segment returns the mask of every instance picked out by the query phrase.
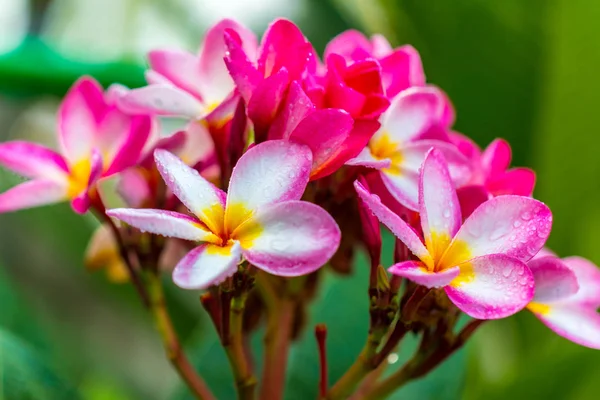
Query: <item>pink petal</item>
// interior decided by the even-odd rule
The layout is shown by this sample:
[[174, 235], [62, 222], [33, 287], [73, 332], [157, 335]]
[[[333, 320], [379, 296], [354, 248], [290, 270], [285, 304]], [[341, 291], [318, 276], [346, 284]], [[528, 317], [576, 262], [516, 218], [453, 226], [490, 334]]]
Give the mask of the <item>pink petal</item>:
[[568, 299], [569, 302], [585, 305], [597, 309], [600, 305], [600, 269], [590, 261], [581, 257], [574, 256], [561, 259], [575, 274], [579, 285], [579, 291], [573, 296]]
[[205, 125], [198, 121], [191, 121], [186, 127], [184, 132], [186, 140], [184, 146], [176, 153], [187, 165], [194, 166], [199, 162], [207, 159], [211, 157], [215, 150], [215, 146], [212, 138], [208, 130]]
[[122, 171], [129, 167], [138, 164], [143, 154], [144, 149], [153, 129], [153, 125], [151, 117], [147, 116], [135, 116], [126, 118], [126, 123], [123, 130], [119, 134], [120, 138], [115, 138], [112, 153], [104, 152], [107, 164], [104, 176], [109, 176]]
[[405, 261], [391, 266], [388, 270], [392, 274], [406, 278], [420, 285], [422, 285], [428, 288], [440, 288], [448, 285], [459, 275], [460, 271], [459, 267], [454, 267], [437, 272], [432, 272], [428, 271], [426, 266], [422, 262], [414, 261]]
[[388, 54], [379, 60], [382, 70], [382, 79], [388, 98], [392, 98], [402, 91], [414, 86], [424, 86], [426, 81], [420, 56], [416, 49], [409, 45], [405, 45]]
[[107, 211], [107, 215], [118, 219], [144, 232], [170, 237], [178, 238], [186, 240], [202, 242], [206, 241], [215, 243], [221, 241], [213, 233], [205, 229], [199, 221], [187, 215], [176, 212], [153, 209], [143, 209], [120, 208]]
[[346, 30], [331, 40], [327, 45], [324, 52], [324, 59], [327, 60], [330, 54], [337, 54], [342, 56], [349, 61], [362, 60], [371, 57], [373, 48], [371, 43], [361, 32], [354, 30]]
[[369, 193], [359, 181], [355, 181], [354, 186], [359, 196], [366, 206], [382, 223], [388, 227], [392, 233], [406, 245], [409, 250], [426, 264], [432, 264], [431, 256], [414, 230], [402, 219], [383, 204], [378, 196]]
[[276, 73], [268, 77], [257, 86], [252, 95], [248, 104], [247, 114], [254, 124], [255, 130], [255, 134], [260, 138], [266, 136], [269, 127], [273, 121], [280, 106], [284, 98], [289, 81], [289, 75], [286, 69], [281, 69]]
[[[389, 42], [383, 35], [379, 34], [375, 34], [371, 36], [371, 41], [373, 49], [372, 50], [374, 56], [378, 58], [384, 57], [392, 52], [392, 48]], [[405, 47], [411, 47], [409, 46], [402, 46]]]
[[361, 151], [358, 156], [349, 160], [345, 163], [346, 165], [357, 166], [362, 166], [366, 167], [381, 170], [379, 169], [389, 168], [391, 164], [391, 159], [378, 159], [374, 157], [368, 146]]
[[263, 73], [265, 77], [271, 76], [283, 68], [287, 70], [291, 80], [299, 80], [310, 64], [315, 62], [312, 46], [306, 39], [302, 33], [296, 25], [290, 21], [283, 19], [278, 19], [271, 24], [267, 29], [260, 44], [258, 64], [259, 68]]
[[434, 87], [414, 87], [404, 91], [394, 98], [390, 106], [385, 113], [383, 119], [382, 128], [374, 137], [375, 140], [379, 135], [388, 134], [393, 142], [401, 143], [417, 139], [433, 126], [440, 123], [444, 117], [446, 98], [444, 94], [438, 89]]
[[457, 132], [450, 132], [450, 137], [451, 141], [463, 155], [465, 155], [471, 162], [479, 164], [481, 156], [481, 150], [478, 145], [466, 136]]
[[98, 150], [94, 148], [89, 160], [90, 168], [87, 184], [79, 193], [68, 193], [71, 198], [71, 205], [73, 210], [79, 214], [83, 214], [87, 212], [91, 205], [91, 200], [89, 196], [90, 187], [93, 187], [101, 176], [104, 169], [102, 156]]
[[510, 165], [511, 159], [512, 158], [510, 145], [504, 139], [496, 139], [486, 148], [482, 155], [481, 159], [483, 166], [490, 176], [504, 172]]
[[194, 119], [198, 119], [204, 116], [208, 112], [203, 104], [189, 93], [168, 84], [152, 84], [145, 87], [131, 90], [125, 95], [119, 99], [118, 104], [120, 108], [126, 112], [133, 114], [150, 114], [172, 116], [179, 116]]
[[105, 102], [103, 92], [101, 87], [96, 81], [89, 77], [81, 78], [72, 86], [60, 105], [58, 112], [58, 124], [59, 140], [62, 150], [63, 155], [72, 162], [77, 162], [83, 158], [88, 157], [93, 146], [99, 123], [103, 117], [107, 106]]
[[439, 150], [433, 149], [427, 155], [422, 167], [419, 182], [419, 206], [422, 228], [428, 250], [441, 257], [441, 255], [462, 224], [460, 205], [445, 159]]
[[306, 187], [312, 163], [312, 157], [310, 149], [306, 146], [282, 140], [274, 140], [259, 144], [251, 148], [242, 156], [233, 170], [227, 195], [227, 207], [243, 204], [247, 211], [252, 211], [260, 207], [280, 202], [300, 199]]
[[288, 139], [294, 130], [303, 119], [315, 108], [311, 101], [297, 82], [293, 80], [290, 84], [284, 103], [282, 104], [281, 109], [273, 121], [269, 130], [268, 138], [272, 140], [277, 139]]
[[290, 140], [299, 143], [309, 146], [312, 151], [313, 156], [312, 173], [324, 176], [323, 170], [333, 173], [346, 161], [336, 157], [339, 150], [348, 137], [354, 123], [353, 119], [347, 112], [337, 109], [321, 109], [313, 112], [308, 115], [299, 123], [290, 136]]
[[[550, 209], [543, 203], [527, 197], [510, 195], [497, 197], [487, 201], [475, 210], [466, 220], [455, 237], [451, 245], [461, 247], [467, 244], [470, 257], [477, 257], [499, 253], [514, 257], [522, 261], [527, 261], [537, 254], [548, 238], [552, 224], [552, 215]], [[454, 253], [449, 248], [448, 253]]]
[[531, 196], [533, 192], [535, 184], [536, 176], [534, 171], [527, 168], [514, 168], [494, 176], [486, 182], [486, 188], [495, 196], [510, 194], [525, 196]]
[[566, 299], [578, 292], [579, 288], [578, 282], [575, 274], [559, 258], [552, 256], [547, 256], [530, 260], [527, 264], [533, 274], [535, 285], [535, 294], [533, 301], [537, 303], [550, 303]]
[[235, 21], [228, 19], [223, 19], [208, 30], [205, 34], [199, 56], [199, 72], [200, 82], [202, 89], [202, 96], [207, 104], [219, 103], [225, 99], [234, 88], [234, 82], [229, 74], [223, 58], [227, 56], [227, 49], [224, 35], [226, 31], [231, 35], [235, 34], [241, 43], [242, 48], [247, 56], [252, 60], [256, 60], [257, 41], [253, 32]]
[[403, 206], [413, 211], [417, 211], [419, 209], [418, 202], [418, 195], [419, 191], [418, 187], [419, 179], [419, 174], [417, 171], [403, 170], [399, 173], [388, 170], [383, 170], [381, 174], [381, 178], [385, 186], [394, 199]]
[[205, 100], [200, 90], [203, 83], [203, 78], [200, 73], [199, 62], [197, 56], [186, 51], [169, 49], [167, 50], [153, 50], [148, 53], [148, 61], [153, 72], [158, 74], [166, 79], [171, 84], [195, 97], [199, 100]]
[[543, 314], [535, 313], [536, 316], [547, 326], [557, 334], [577, 344], [595, 349], [600, 349], [600, 315], [596, 310], [581, 306], [569, 304], [562, 305], [557, 305], [551, 306], [548, 312]]
[[66, 185], [62, 185], [54, 181], [38, 179], [26, 182], [18, 185], [1, 194], [0, 195], [0, 213], [12, 212], [17, 210], [31, 208], [43, 205], [56, 203], [67, 200], [67, 189]]
[[471, 167], [469, 161], [451, 144], [435, 140], [418, 140], [420, 141], [411, 142], [404, 144], [401, 149], [402, 161], [401, 166], [403, 170], [407, 170], [415, 172], [419, 172], [425, 157], [431, 148], [434, 148], [444, 156], [453, 182], [457, 185], [461, 185], [467, 182], [471, 176]]
[[244, 257], [252, 264], [274, 275], [283, 276], [295, 276], [304, 275], [312, 272], [324, 265], [338, 249], [341, 233], [334, 219], [322, 208], [314, 204], [301, 201], [288, 201], [257, 209], [256, 214], [234, 231], [232, 235], [234, 240], [239, 240], [242, 246]]
[[124, 171], [120, 174], [116, 189], [116, 191], [128, 207], [138, 208], [143, 206], [146, 202], [150, 200], [152, 192], [146, 175], [141, 169], [133, 168]]
[[68, 169], [67, 165], [61, 155], [52, 150], [38, 144], [22, 141], [12, 141], [0, 144], [0, 164], [24, 177], [31, 178], [43, 178], [60, 181], [65, 179]]
[[225, 193], [206, 180], [195, 170], [188, 166], [181, 160], [172, 154], [164, 150], [155, 150], [155, 157], [156, 165], [167, 186], [171, 189], [177, 198], [209, 228], [212, 232], [220, 232], [222, 225], [222, 221], [225, 203]]
[[445, 290], [449, 298], [455, 305], [469, 316], [479, 319], [497, 319], [509, 316], [523, 309], [531, 300], [534, 294], [534, 282], [532, 273], [523, 262], [511, 257], [501, 254], [492, 254], [470, 260], [466, 263], [459, 265], [461, 273]]
[[224, 61], [231, 77], [235, 83], [238, 90], [244, 99], [246, 103], [250, 100], [252, 93], [264, 77], [256, 68], [253, 63], [248, 57], [241, 45], [238, 35], [234, 32], [225, 30], [224, 35], [224, 39], [228, 52], [225, 57]]
[[[361, 223], [362, 233], [362, 237], [370, 256], [371, 265], [379, 265], [381, 256], [382, 242], [380, 224], [377, 218], [364, 203], [359, 197], [357, 203], [358, 210]], [[363, 176], [359, 176], [359, 182], [367, 189], [369, 189], [367, 179]]]
[[204, 289], [220, 283], [237, 271], [237, 266], [241, 259], [241, 249], [239, 243], [235, 242], [232, 246], [226, 247], [222, 247], [210, 244], [204, 244], [190, 251], [177, 265], [173, 271], [173, 280], [176, 285], [184, 289]]
[[471, 185], [469, 186], [465, 186], [457, 189], [457, 195], [460, 203], [461, 209], [461, 214], [464, 219], [468, 218], [473, 212], [476, 209], [482, 204], [487, 201], [490, 197], [487, 191], [483, 186], [477, 185]]

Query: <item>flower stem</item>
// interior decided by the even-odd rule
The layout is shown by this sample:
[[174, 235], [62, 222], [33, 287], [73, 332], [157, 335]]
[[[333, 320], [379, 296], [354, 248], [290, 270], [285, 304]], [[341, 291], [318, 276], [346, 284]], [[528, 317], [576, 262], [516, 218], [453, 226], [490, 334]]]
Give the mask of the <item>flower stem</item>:
[[265, 337], [265, 347], [263, 377], [260, 398], [272, 400], [282, 399], [284, 391], [289, 344], [292, 332], [294, 317], [295, 302], [291, 299], [285, 296], [280, 299], [277, 308], [270, 310], [271, 313]]
[[228, 329], [224, 333], [223, 344], [233, 372], [239, 399], [248, 400], [254, 399], [254, 391], [256, 384], [256, 380], [251, 371], [244, 349], [242, 332], [243, 324], [243, 314], [247, 295], [247, 291], [232, 296], [229, 316]]
[[206, 400], [211, 400], [215, 399], [206, 384], [196, 372], [183, 352], [181, 345], [167, 309], [164, 294], [160, 277], [157, 273], [149, 273], [147, 279], [147, 286], [150, 297], [150, 309], [153, 315], [157, 329], [160, 334], [168, 359], [196, 398]]
[[377, 367], [373, 363], [373, 358], [376, 356], [378, 348], [385, 330], [377, 330], [369, 334], [366, 344], [359, 355], [356, 360], [339, 380], [334, 385], [329, 392], [326, 398], [329, 400], [346, 399], [353, 391], [358, 384], [372, 371]]
[[327, 328], [325, 324], [318, 324], [315, 328], [315, 334], [317, 342], [319, 355], [320, 372], [319, 389], [319, 398], [325, 398], [327, 394], [328, 386], [328, 370], [327, 361], [326, 344]]

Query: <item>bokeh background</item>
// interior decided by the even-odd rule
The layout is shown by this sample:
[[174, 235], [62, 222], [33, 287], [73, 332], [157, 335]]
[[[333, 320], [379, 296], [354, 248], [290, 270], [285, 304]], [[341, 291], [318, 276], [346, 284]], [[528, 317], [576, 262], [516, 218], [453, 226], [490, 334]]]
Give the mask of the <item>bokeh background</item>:
[[[534, 167], [539, 175], [535, 196], [549, 204], [554, 213], [554, 228], [548, 245], [562, 256], [580, 254], [600, 264], [600, 161], [599, 154], [600, 99], [600, 3], [593, 0], [297, 0], [0, 0], [0, 141], [22, 138], [53, 144], [55, 128], [54, 112], [61, 97], [78, 76], [89, 73], [106, 85], [116, 81], [131, 86], [143, 85], [144, 55], [147, 50], [168, 45], [195, 50], [206, 27], [221, 17], [235, 17], [261, 34], [270, 20], [281, 15], [294, 20], [321, 52], [328, 40], [344, 29], [355, 28], [368, 33], [382, 32], [396, 45], [410, 43], [420, 51], [429, 81], [445, 89], [454, 102], [458, 117], [456, 128], [484, 146], [498, 136], [511, 141], [515, 164]], [[188, 399], [165, 359], [151, 323], [128, 286], [110, 284], [102, 273], [89, 274], [83, 267], [82, 256], [95, 225], [94, 219], [74, 215], [66, 204], [0, 216], [0, 399]], [[600, 392], [600, 352], [581, 348], [551, 333], [532, 316], [524, 313], [483, 327], [464, 352], [453, 357], [437, 373], [404, 389], [403, 399], [504, 399], [508, 398], [597, 399]], [[365, 259], [358, 259], [354, 278], [329, 277], [313, 310], [310, 323], [326, 321], [330, 324], [329, 347], [332, 379], [339, 375], [358, 352], [367, 328]], [[233, 396], [228, 368], [199, 306], [197, 295], [169, 286], [169, 305], [192, 357], [222, 399]], [[316, 346], [309, 330], [292, 351], [288, 399], [314, 398], [317, 372]], [[2, 170], [0, 177], [0, 190], [12, 186], [20, 179]], [[410, 342], [400, 354], [401, 360], [410, 353]], [[252, 339], [260, 348], [260, 331]]]

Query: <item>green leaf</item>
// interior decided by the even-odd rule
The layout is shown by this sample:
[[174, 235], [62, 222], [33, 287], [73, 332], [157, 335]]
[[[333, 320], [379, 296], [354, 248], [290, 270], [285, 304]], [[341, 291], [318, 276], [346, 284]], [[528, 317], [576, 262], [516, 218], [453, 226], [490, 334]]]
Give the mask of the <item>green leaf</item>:
[[80, 398], [76, 392], [60, 378], [51, 365], [24, 342], [6, 331], [0, 330], [0, 397], [8, 399], [29, 400], [52, 399], [59, 400], [63, 399], [68, 400]]

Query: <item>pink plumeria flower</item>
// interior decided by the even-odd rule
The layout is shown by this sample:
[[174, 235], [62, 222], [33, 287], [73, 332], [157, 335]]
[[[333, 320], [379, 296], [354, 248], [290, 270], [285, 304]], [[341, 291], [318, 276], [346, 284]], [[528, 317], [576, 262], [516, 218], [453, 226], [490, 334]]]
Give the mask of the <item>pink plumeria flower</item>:
[[600, 315], [597, 310], [600, 305], [600, 269], [588, 260], [580, 257], [570, 257], [561, 259], [551, 256], [544, 256], [531, 260], [528, 264], [533, 274], [535, 282], [535, 296], [527, 306], [529, 310], [554, 332], [578, 344], [591, 348], [600, 349]]
[[450, 137], [460, 151], [469, 159], [472, 167], [472, 174], [470, 180], [461, 187], [458, 192], [463, 210], [463, 214], [468, 215], [482, 202], [492, 197], [509, 194], [525, 196], [531, 196], [535, 185], [535, 173], [532, 169], [522, 167], [510, 168], [512, 153], [509, 143], [502, 139], [496, 139], [483, 151], [472, 141], [463, 135], [453, 132]]
[[312, 161], [311, 150], [306, 146], [279, 140], [274, 140], [257, 145], [246, 152], [234, 167], [227, 194], [214, 186], [172, 154], [163, 150], [157, 150], [155, 157], [158, 169], [171, 190], [191, 212], [193, 216], [168, 211], [147, 209], [111, 209], [108, 214], [142, 230], [161, 235], [199, 242], [199, 246], [187, 254], [174, 269], [173, 276], [174, 282], [182, 288], [193, 289], [202, 289], [218, 283], [235, 272], [242, 258], [261, 269], [278, 276], [296, 276], [309, 273], [321, 267], [336, 252], [340, 239], [340, 231], [332, 217], [323, 209], [311, 203], [299, 201], [308, 182]]
[[356, 158], [350, 160], [345, 164], [380, 169], [382, 180], [390, 194], [402, 205], [414, 211], [419, 210], [418, 195], [419, 169], [429, 149], [434, 146], [441, 151], [449, 162], [452, 177], [457, 184], [464, 183], [470, 176], [469, 162], [456, 148], [453, 144], [447, 142], [446, 131], [453, 121], [454, 117], [447, 98], [441, 91], [434, 87], [408, 88], [397, 96], [382, 117], [382, 127], [373, 135], [368, 145]]
[[527, 305], [534, 295], [534, 282], [531, 272], [525, 263], [541, 249], [550, 233], [552, 216], [547, 206], [537, 200], [520, 196], [504, 196], [492, 199], [481, 205], [463, 224], [456, 192], [443, 156], [440, 151], [433, 149], [428, 154], [423, 164], [419, 184], [419, 210], [424, 239], [424, 243], [413, 229], [399, 217], [382, 204], [378, 197], [369, 193], [358, 182], [354, 184], [360, 197], [370, 209], [407, 247], [420, 260], [401, 262], [390, 267], [389, 272], [404, 277], [429, 288], [443, 288], [451, 301], [466, 314], [478, 319], [493, 319], [506, 317], [520, 310]]
[[195, 120], [204, 118], [211, 114], [230, 114], [238, 101], [232, 94], [235, 87], [223, 60], [226, 54], [223, 34], [227, 30], [235, 34], [244, 50], [253, 60], [256, 56], [256, 37], [251, 31], [233, 20], [224, 19], [209, 29], [204, 37], [199, 53], [195, 55], [181, 50], [153, 50], [148, 54], [150, 69], [147, 73], [148, 86], [132, 90], [120, 99], [120, 106], [129, 112], [148, 113], [170, 116], [179, 116]]
[[0, 164], [31, 180], [15, 187], [0, 195], [0, 212], [6, 212], [69, 200], [74, 210], [80, 213], [86, 212], [89, 206], [89, 192], [99, 178], [115, 174], [137, 163], [152, 129], [152, 119], [148, 116], [130, 116], [120, 111], [114, 103], [115, 97], [111, 89], [105, 94], [99, 84], [91, 78], [85, 76], [75, 83], [61, 103], [58, 114], [58, 137], [62, 155], [39, 144], [21, 141], [13, 141], [0, 144]]
[[380, 65], [383, 84], [387, 97], [391, 99], [403, 90], [415, 86], [425, 86], [425, 75], [419, 54], [412, 46], [406, 45], [393, 49], [387, 40], [381, 35], [374, 35], [369, 39], [356, 30], [347, 30], [330, 41], [326, 47], [324, 57], [326, 61], [331, 54], [339, 54], [349, 61], [359, 61], [367, 59], [376, 59]]

